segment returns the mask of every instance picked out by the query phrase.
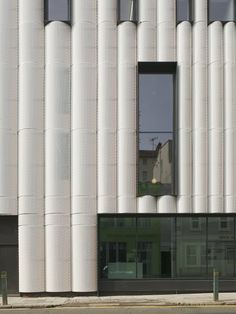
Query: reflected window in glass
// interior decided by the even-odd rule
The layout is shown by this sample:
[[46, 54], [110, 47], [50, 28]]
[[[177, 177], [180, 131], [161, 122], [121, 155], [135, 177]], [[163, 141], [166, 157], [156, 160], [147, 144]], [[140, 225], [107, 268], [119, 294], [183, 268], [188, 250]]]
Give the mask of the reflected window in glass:
[[208, 249], [207, 253], [208, 263], [208, 271], [209, 277], [215, 268], [219, 273], [220, 271], [220, 276], [225, 278], [235, 276], [235, 250], [236, 242], [235, 244], [234, 225], [234, 217], [223, 217], [225, 218], [217, 217], [208, 217]]
[[169, 278], [173, 275], [174, 251], [173, 253], [174, 238], [173, 234], [174, 228], [174, 218], [159, 218], [153, 217], [151, 218], [137, 218], [137, 260], [138, 278]]
[[178, 217], [176, 221], [176, 277], [202, 277], [206, 276], [206, 238], [206, 218], [197, 218], [198, 222], [196, 226], [196, 220], [193, 220], [193, 218], [185, 217]]
[[108, 218], [101, 218], [99, 221], [99, 230], [100, 242], [99, 246], [100, 250], [100, 274], [101, 278], [114, 279], [136, 279], [136, 218]]

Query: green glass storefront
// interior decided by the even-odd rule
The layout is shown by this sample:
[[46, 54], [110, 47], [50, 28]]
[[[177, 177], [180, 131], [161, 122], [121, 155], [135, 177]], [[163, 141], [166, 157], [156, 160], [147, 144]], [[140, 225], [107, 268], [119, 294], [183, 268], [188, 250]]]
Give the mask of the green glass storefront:
[[186, 279], [203, 280], [212, 278], [213, 269], [219, 271], [221, 279], [229, 280], [236, 279], [236, 240], [235, 231], [236, 217], [227, 215], [215, 216], [216, 215], [202, 216], [196, 215], [192, 216], [144, 215], [129, 216], [125, 215], [114, 216], [100, 215], [98, 219], [99, 233], [99, 247], [98, 251], [99, 257], [99, 281], [126, 281], [137, 280], [140, 282], [143, 280], [165, 280]]

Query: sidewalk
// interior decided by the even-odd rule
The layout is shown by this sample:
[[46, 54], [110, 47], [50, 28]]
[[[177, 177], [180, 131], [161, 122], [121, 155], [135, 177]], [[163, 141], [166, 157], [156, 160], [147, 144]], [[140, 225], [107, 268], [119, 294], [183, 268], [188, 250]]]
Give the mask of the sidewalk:
[[124, 296], [84, 297], [74, 297], [70, 298], [60, 297], [40, 297], [36, 298], [8, 297], [8, 306], [2, 306], [0, 302], [0, 310], [4, 308], [44, 308], [64, 306], [65, 307], [104, 307], [130, 306], [172, 306], [177, 305], [181, 306], [194, 305], [236, 305], [236, 293], [219, 293], [219, 302], [213, 302], [213, 293], [205, 293], [201, 294], [186, 294], [164, 295], [153, 295], [131, 296]]

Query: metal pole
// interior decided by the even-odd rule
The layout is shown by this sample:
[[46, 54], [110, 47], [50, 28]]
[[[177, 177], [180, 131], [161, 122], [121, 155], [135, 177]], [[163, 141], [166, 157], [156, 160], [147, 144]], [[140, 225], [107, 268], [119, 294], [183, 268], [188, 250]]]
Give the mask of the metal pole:
[[2, 296], [2, 305], [7, 305], [8, 303], [7, 285], [7, 273], [6, 271], [2, 271], [1, 274], [1, 280]]
[[214, 301], [218, 301], [219, 299], [219, 272], [217, 272], [214, 268], [213, 273], [213, 293]]

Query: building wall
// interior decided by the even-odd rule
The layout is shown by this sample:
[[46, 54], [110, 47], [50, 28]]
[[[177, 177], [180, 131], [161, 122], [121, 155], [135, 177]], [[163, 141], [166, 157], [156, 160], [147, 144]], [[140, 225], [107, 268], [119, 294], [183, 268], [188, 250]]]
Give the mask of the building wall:
[[[208, 26], [207, 15], [207, 0], [197, 0], [194, 5], [195, 17], [193, 24], [187, 21], [176, 24], [176, 0], [139, 0], [139, 20], [137, 24], [127, 21], [117, 25], [117, 0], [72, 0], [73, 15], [71, 26], [59, 21], [44, 25], [44, 0], [0, 0], [0, 173], [0, 215], [19, 215], [19, 292], [92, 292], [97, 290], [97, 213], [236, 213], [236, 203], [235, 96], [236, 32], [234, 23], [213, 22]], [[178, 182], [178, 195], [155, 198], [150, 196], [136, 197], [137, 165], [137, 61], [178, 61], [178, 69]]]

